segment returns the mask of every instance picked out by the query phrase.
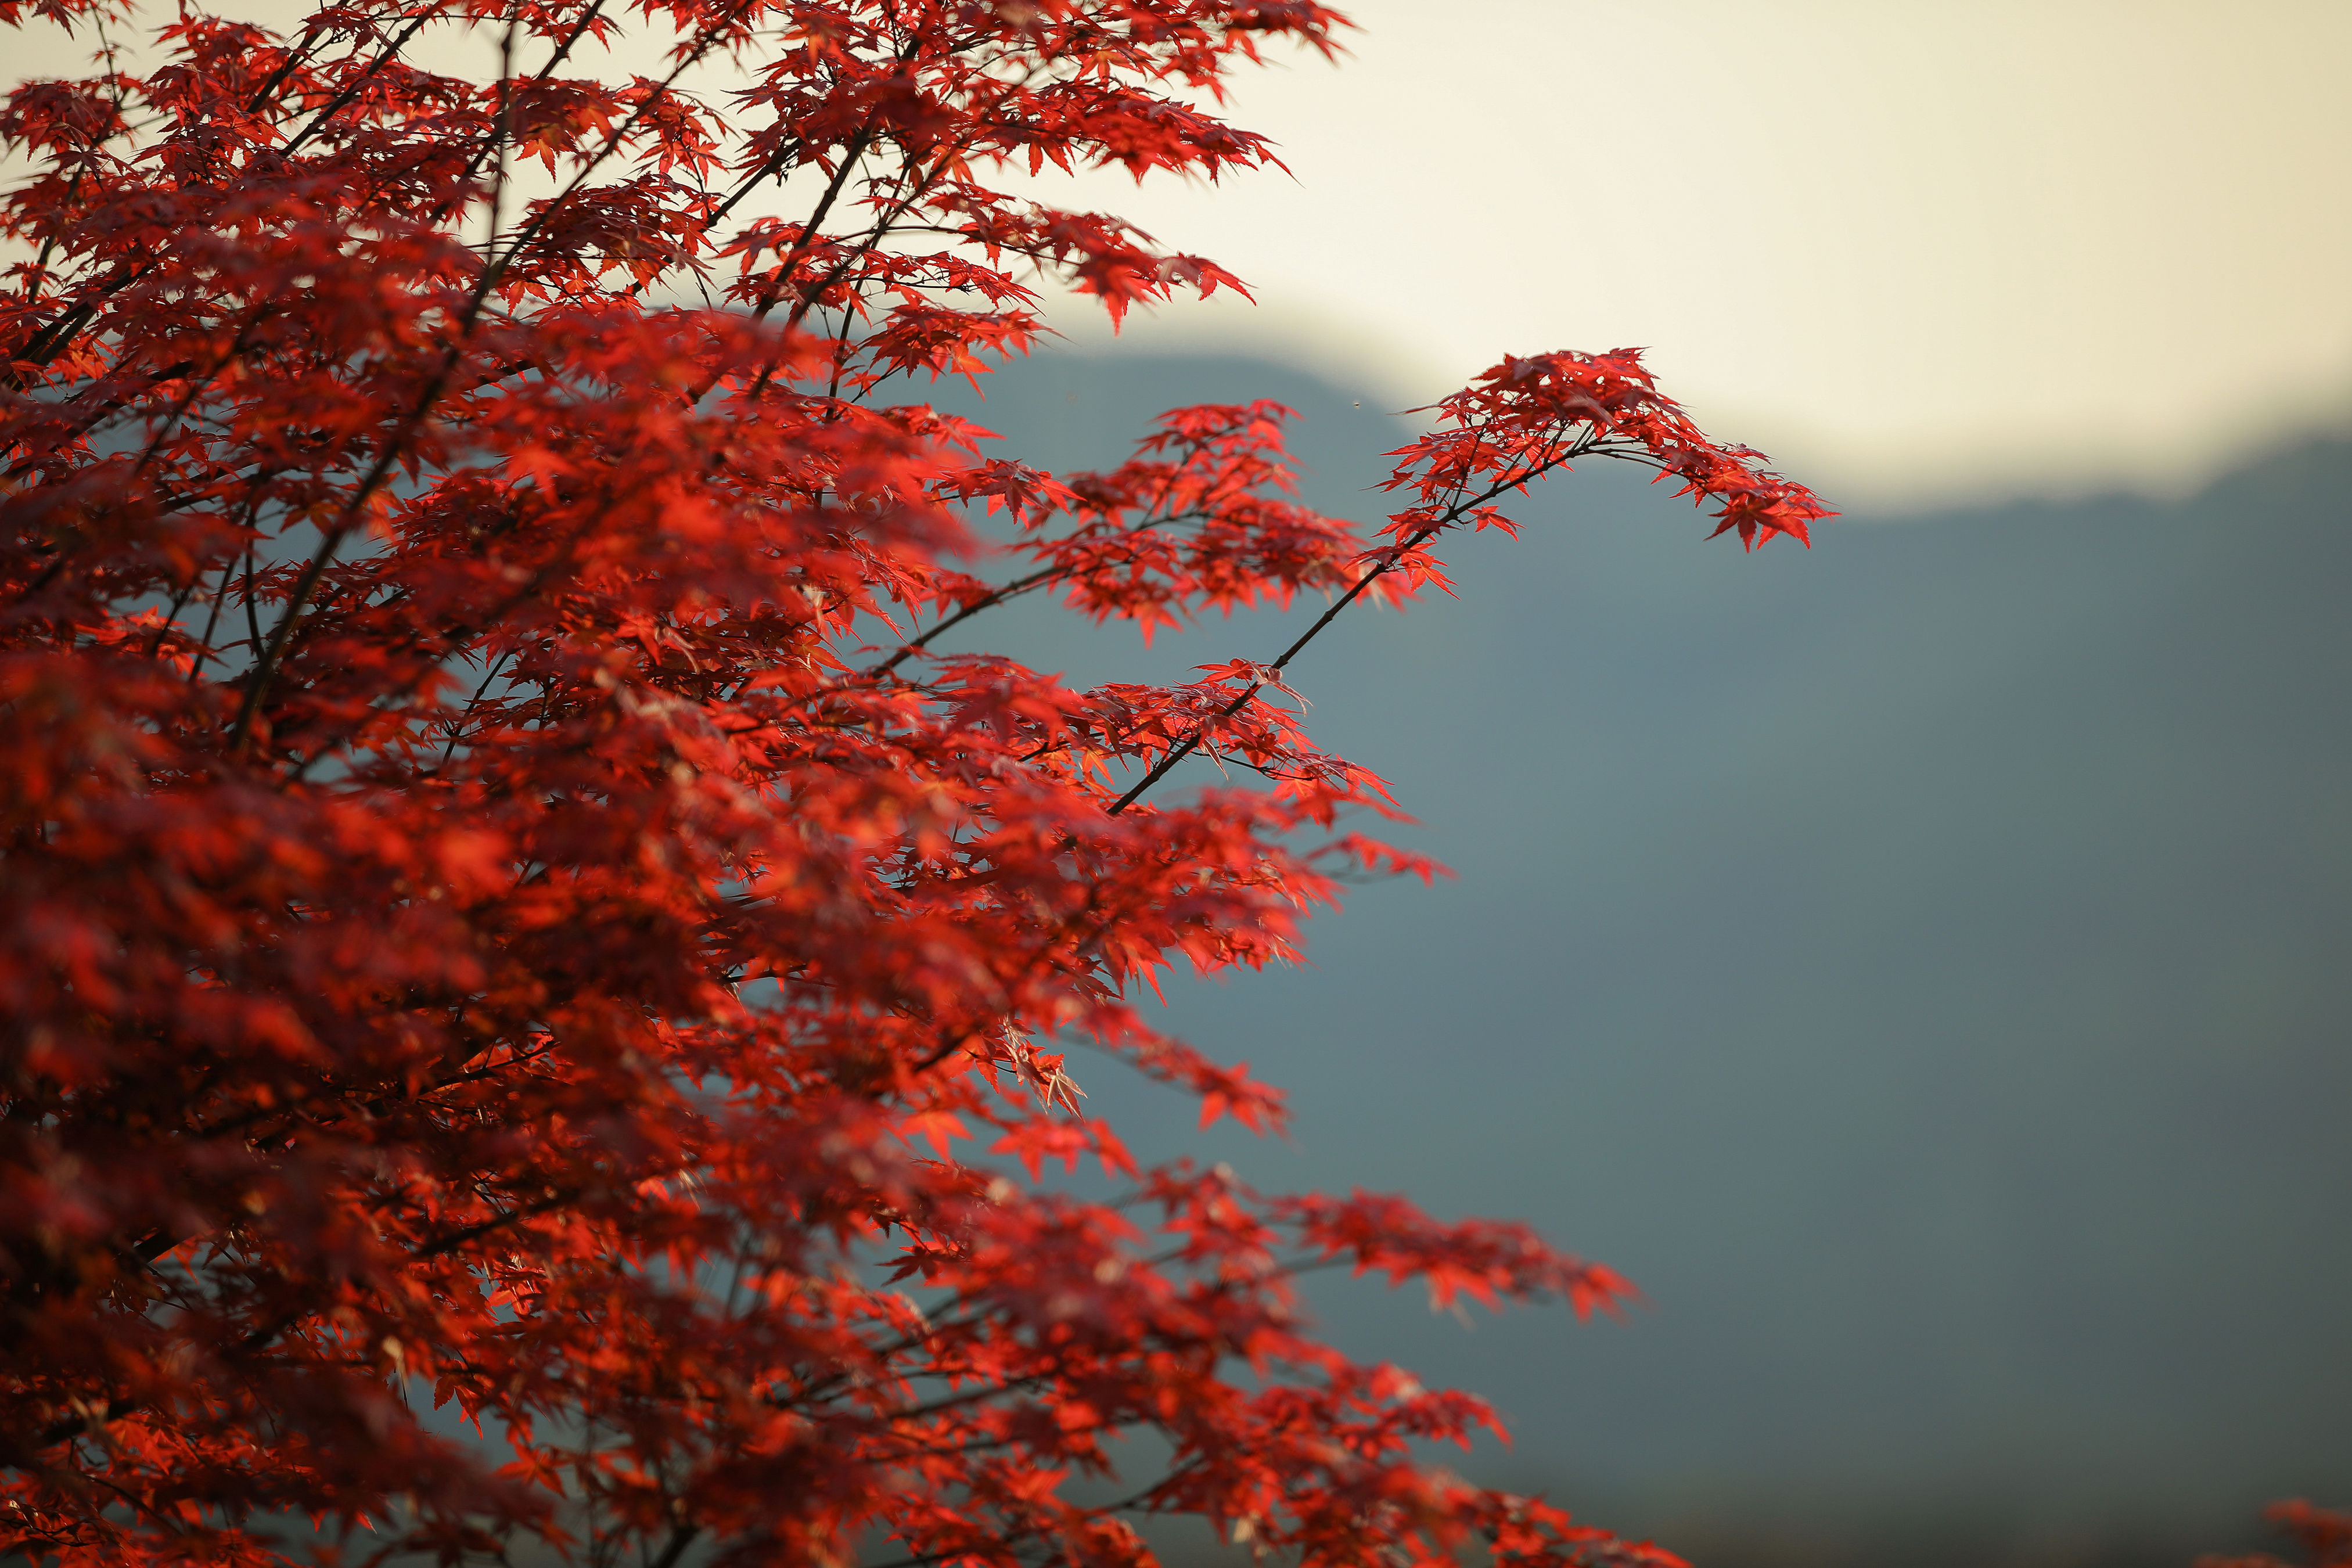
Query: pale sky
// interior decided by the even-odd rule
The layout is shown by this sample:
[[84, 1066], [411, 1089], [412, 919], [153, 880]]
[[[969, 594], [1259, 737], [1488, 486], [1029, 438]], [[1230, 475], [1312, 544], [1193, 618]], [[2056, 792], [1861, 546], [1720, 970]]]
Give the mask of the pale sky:
[[2352, 426], [2352, 9], [2344, 0], [1356, 0], [1352, 59], [1335, 71], [1311, 59], [1244, 79], [1231, 118], [1276, 139], [1294, 173], [1197, 191], [1103, 177], [1092, 202], [1134, 217], [1167, 245], [1213, 257], [1254, 284], [1257, 310], [1179, 305], [1129, 333], [1143, 342], [1249, 347], [1299, 355], [1368, 396], [1424, 403], [1507, 353], [1646, 344], [1663, 383], [1718, 435], [1757, 445], [1841, 500], [1898, 505], [2028, 490], [2179, 489], [2286, 436]]
[[[1203, 187], [1106, 174], [1041, 187], [1041, 198], [1129, 216], [1170, 247], [1210, 256], [1250, 282], [1260, 303], [1180, 301], [1127, 329], [1137, 346], [1251, 350], [1309, 366], [1373, 406], [1427, 404], [1506, 353], [1645, 345], [1663, 384], [1718, 436], [1759, 447], [1838, 502], [1901, 507], [1979, 496], [2111, 487], [2174, 492], [2294, 435], [2352, 425], [2352, 0], [1341, 0], [1361, 26], [1339, 68], [1307, 56], [1241, 76], [1228, 117], [1275, 140], [1292, 170]], [[15, 73], [75, 69], [87, 43], [61, 54], [37, 30], [18, 37]], [[1052, 321], [1082, 345], [1107, 338], [1098, 310], [1057, 301]], [[216, 9], [282, 22], [287, 0], [231, 0]]]

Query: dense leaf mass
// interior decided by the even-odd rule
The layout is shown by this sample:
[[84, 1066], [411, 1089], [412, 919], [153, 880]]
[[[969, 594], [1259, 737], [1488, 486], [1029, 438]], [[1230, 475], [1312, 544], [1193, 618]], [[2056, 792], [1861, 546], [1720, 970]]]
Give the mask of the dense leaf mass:
[[[1214, 113], [1225, 73], [1271, 47], [1331, 53], [1342, 18], [1309, 0], [347, 0], [270, 28], [125, 0], [0, 0], [12, 26], [70, 33], [92, 72], [16, 88], [0, 129], [26, 176], [5, 199], [0, 835], [0, 1534], [58, 1563], [227, 1562], [415, 1549], [454, 1560], [541, 1539], [593, 1561], [1140, 1564], [1149, 1515], [1199, 1516], [1227, 1540], [1314, 1564], [1438, 1563], [1474, 1544], [1510, 1565], [1672, 1561], [1421, 1462], [1413, 1445], [1494, 1426], [1485, 1405], [1322, 1346], [1301, 1318], [1296, 1277], [1326, 1265], [1424, 1283], [1436, 1302], [1562, 1296], [1581, 1312], [1623, 1301], [1625, 1282], [1509, 1225], [1439, 1223], [1395, 1198], [1269, 1196], [1192, 1163], [1142, 1170], [1078, 1098], [1066, 1055], [1086, 1048], [1198, 1096], [1205, 1118], [1279, 1126], [1277, 1091], [1155, 1029], [1139, 1005], [1160, 973], [1279, 962], [1348, 871], [1433, 868], [1341, 826], [1343, 810], [1396, 811], [1378, 777], [1311, 742], [1275, 659], [1219, 664], [1187, 683], [1075, 690], [1008, 659], [933, 650], [931, 634], [1028, 593], [1150, 632], [1235, 605], [1411, 595], [1444, 579], [1433, 545], [1582, 454], [1630, 457], [1676, 479], [1750, 543], [1826, 515], [1811, 495], [1698, 433], [1627, 353], [1509, 359], [1438, 408], [1391, 481], [1407, 505], [1370, 537], [1295, 500], [1276, 405], [1177, 409], [1109, 473], [1054, 475], [983, 452], [984, 433], [887, 384], [982, 373], [1034, 341], [1048, 281], [1126, 309], [1235, 280], [1111, 217], [1031, 200], [1055, 170], [1229, 176], [1274, 163], [1266, 143]], [[1192, 752], [1271, 782], [1141, 797]], [[1084, 1202], [1044, 1174], [1086, 1160], [1124, 1195]]]

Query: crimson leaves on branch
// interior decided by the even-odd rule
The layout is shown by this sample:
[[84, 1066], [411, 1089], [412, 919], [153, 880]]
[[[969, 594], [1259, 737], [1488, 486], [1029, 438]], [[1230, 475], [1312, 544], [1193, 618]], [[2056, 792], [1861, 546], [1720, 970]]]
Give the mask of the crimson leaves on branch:
[[[17, 86], [0, 127], [24, 176], [10, 194], [0, 631], [0, 1538], [37, 1561], [253, 1563], [415, 1550], [450, 1561], [549, 1542], [587, 1561], [1141, 1564], [1150, 1515], [1203, 1518], [1226, 1540], [1310, 1564], [1672, 1563], [1414, 1457], [1494, 1424], [1481, 1403], [1335, 1353], [1301, 1320], [1297, 1277], [1332, 1265], [1487, 1302], [1545, 1296], [1606, 1310], [1630, 1287], [1510, 1224], [1437, 1222], [1391, 1196], [1272, 1196], [1190, 1163], [1143, 1170], [1076, 1099], [1065, 1052], [1082, 1045], [1262, 1131], [1281, 1124], [1276, 1090], [1155, 1030], [1138, 1003], [1160, 971], [1279, 962], [1345, 871], [1433, 868], [1339, 824], [1350, 807], [1395, 814], [1380, 780], [1307, 738], [1279, 658], [1219, 665], [1183, 683], [1074, 690], [1005, 658], [934, 652], [929, 635], [1030, 593], [1143, 629], [1297, 595], [1402, 601], [1444, 580], [1435, 545], [1587, 454], [1651, 464], [1751, 544], [1828, 515], [1812, 495], [1697, 431], [1627, 352], [1510, 358], [1438, 406], [1388, 481], [1402, 508], [1370, 536], [1292, 500], [1276, 405], [1176, 409], [1113, 472], [1055, 475], [983, 453], [981, 430], [899, 393], [1025, 349], [1047, 280], [1093, 295], [1111, 312], [1236, 280], [1120, 223], [997, 189], [1096, 165], [1218, 178], [1274, 163], [1267, 143], [1212, 113], [1227, 72], [1273, 45], [1331, 53], [1342, 17], [1307, 0], [349, 0], [266, 27], [129, 0], [0, 0], [13, 26], [69, 34], [91, 74]], [[1266, 783], [1145, 794], [1196, 752]], [[1080, 1202], [1040, 1173], [1097, 1161], [1125, 1195]], [[1010, 519], [1010, 564], [970, 531], [973, 508]], [[451, 1406], [488, 1436], [453, 1441], [425, 1406]]]

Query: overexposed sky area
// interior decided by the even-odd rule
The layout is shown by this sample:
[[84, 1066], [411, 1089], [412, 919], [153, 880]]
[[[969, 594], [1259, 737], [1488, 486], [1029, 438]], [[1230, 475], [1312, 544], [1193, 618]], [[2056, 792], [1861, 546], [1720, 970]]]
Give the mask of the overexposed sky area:
[[1362, 27], [1339, 69], [1308, 58], [1240, 80], [1229, 116], [1275, 139], [1294, 172], [1197, 191], [1103, 175], [1092, 204], [1132, 216], [1167, 245], [1213, 257], [1252, 282], [1256, 310], [1180, 305], [1128, 331], [1138, 340], [1297, 353], [1382, 398], [1424, 403], [1507, 353], [1645, 344], [1663, 384], [1718, 435], [1759, 446], [1840, 500], [1899, 506], [1974, 495], [2113, 486], [2168, 491], [2292, 434], [2352, 423], [2352, 4], [2335, 0], [1341, 0]]
[[[1663, 384], [1718, 436], [1759, 447], [1841, 504], [1903, 508], [1972, 497], [2118, 486], [2169, 492], [2294, 435], [2352, 425], [2352, 0], [1339, 0], [1360, 26], [1338, 68], [1305, 54], [1238, 77], [1227, 117], [1272, 138], [1293, 173], [1239, 177], [1217, 188], [1109, 173], [1035, 183], [1040, 199], [1130, 216], [1169, 247], [1212, 257], [1250, 282], [1259, 302], [1180, 300], [1126, 329], [1139, 346], [1246, 351], [1304, 363], [1372, 406], [1428, 404], [1506, 353], [1645, 345]], [[13, 34], [10, 77], [79, 69], [91, 45]], [[1082, 346], [1108, 340], [1099, 310], [1063, 298], [1050, 319]], [[437, 65], [488, 68], [488, 39], [420, 39]], [[284, 0], [222, 0], [215, 10], [289, 27], [301, 7]], [[642, 40], [583, 68], [653, 69], [657, 49]]]

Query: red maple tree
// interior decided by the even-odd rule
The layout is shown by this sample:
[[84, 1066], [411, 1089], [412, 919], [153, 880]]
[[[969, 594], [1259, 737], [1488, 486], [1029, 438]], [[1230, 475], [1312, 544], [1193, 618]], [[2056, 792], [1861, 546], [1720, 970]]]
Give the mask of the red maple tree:
[[[1281, 961], [1345, 869], [1431, 870], [1336, 822], [1348, 807], [1394, 812], [1379, 779], [1308, 740], [1283, 679], [1289, 659], [1353, 600], [1444, 584], [1433, 545], [1586, 454], [1650, 463], [1751, 543], [1827, 515], [1811, 495], [1697, 431], [1627, 352], [1510, 358], [1438, 406], [1388, 481], [1402, 506], [1370, 538], [1292, 500], [1276, 405], [1174, 410], [1110, 473], [1055, 475], [984, 453], [982, 430], [893, 393], [914, 378], [980, 374], [1035, 338], [1041, 279], [1128, 307], [1236, 281], [1118, 221], [994, 189], [1088, 165], [1220, 177], [1274, 163], [1267, 144], [1212, 113], [1226, 72], [1274, 43], [1331, 53], [1341, 16], [1307, 0], [638, 0], [635, 30], [668, 50], [655, 76], [608, 68], [625, 18], [607, 0], [337, 0], [278, 32], [181, 7], [145, 32], [131, 0], [0, 0], [0, 17], [79, 37], [93, 73], [16, 87], [0, 130], [27, 175], [7, 197], [5, 544], [0, 542], [0, 1536], [37, 1561], [254, 1563], [398, 1551], [492, 1556], [536, 1537], [595, 1561], [1139, 1564], [1149, 1515], [1205, 1518], [1225, 1540], [1318, 1563], [1672, 1562], [1417, 1460], [1412, 1445], [1494, 1426], [1486, 1406], [1320, 1345], [1300, 1316], [1297, 1275], [1333, 1264], [1486, 1301], [1556, 1294], [1587, 1312], [1629, 1288], [1511, 1224], [1435, 1222], [1397, 1198], [1265, 1195], [1192, 1163], [1139, 1170], [1101, 1117], [1079, 1117], [1065, 1051], [1083, 1045], [1260, 1130], [1280, 1124], [1277, 1092], [1157, 1031], [1137, 1004], [1158, 972]], [[1286, 652], [1173, 684], [1074, 690], [1005, 658], [934, 651], [932, 635], [1027, 593], [1145, 629], [1305, 591], [1330, 604]], [[1150, 790], [1194, 752], [1261, 774], [1266, 786]], [[1124, 1195], [1081, 1202], [1040, 1172], [1097, 1161]], [[1009, 519], [1011, 569], [971, 531], [974, 508]], [[436, 39], [494, 63], [473, 76], [420, 62]]]

